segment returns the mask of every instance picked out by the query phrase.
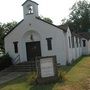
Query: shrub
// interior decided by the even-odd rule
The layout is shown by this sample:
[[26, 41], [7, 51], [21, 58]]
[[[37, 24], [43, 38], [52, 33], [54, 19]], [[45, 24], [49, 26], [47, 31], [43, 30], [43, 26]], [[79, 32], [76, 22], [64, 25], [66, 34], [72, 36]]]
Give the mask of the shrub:
[[32, 85], [35, 84], [36, 84], [37, 77], [37, 73], [35, 71], [31, 71], [33, 72], [28, 73], [27, 78], [26, 76], [28, 84]]
[[58, 74], [59, 81], [62, 82], [66, 80], [65, 73], [64, 71], [59, 71]]
[[71, 63], [67, 61], [66, 60], [66, 65], [69, 66], [71, 65]]
[[12, 58], [8, 55], [10, 54], [6, 54], [0, 57], [0, 70], [5, 69], [5, 68], [10, 66], [11, 64], [12, 66], [12, 60], [11, 62]]
[[74, 59], [72, 59], [71, 64], [73, 64], [75, 62]]

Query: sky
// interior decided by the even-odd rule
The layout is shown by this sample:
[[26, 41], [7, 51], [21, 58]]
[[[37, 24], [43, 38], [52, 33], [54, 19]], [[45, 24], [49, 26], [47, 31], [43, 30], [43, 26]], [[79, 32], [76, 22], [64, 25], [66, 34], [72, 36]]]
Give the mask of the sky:
[[[52, 19], [54, 24], [58, 25], [61, 24], [61, 20], [65, 18], [68, 18], [69, 12], [70, 14], [70, 9], [74, 3], [78, 1], [79, 0], [32, 0], [38, 3], [39, 4], [38, 8], [39, 6], [39, 15], [41, 16], [48, 17]], [[22, 4], [27, 0], [0, 0], [0, 21], [1, 23], [5, 23], [13, 21], [17, 21], [18, 22], [23, 19], [23, 9]]]

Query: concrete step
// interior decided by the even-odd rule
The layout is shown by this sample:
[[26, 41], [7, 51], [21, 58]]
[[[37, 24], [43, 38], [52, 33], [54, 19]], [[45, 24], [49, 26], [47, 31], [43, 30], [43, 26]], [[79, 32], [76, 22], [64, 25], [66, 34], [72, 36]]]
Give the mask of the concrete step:
[[11, 66], [5, 69], [0, 72], [0, 77], [8, 74], [11, 72], [29, 72], [35, 70], [36, 70], [36, 66], [34, 61], [32, 62], [25, 62], [14, 65]]
[[36, 70], [36, 66], [34, 61], [32, 62], [25, 62], [14, 65], [11, 66], [1, 71], [0, 72], [0, 84], [2, 84], [14, 79], [25, 74], [25, 73], [30, 72], [34, 70], [35, 71]]

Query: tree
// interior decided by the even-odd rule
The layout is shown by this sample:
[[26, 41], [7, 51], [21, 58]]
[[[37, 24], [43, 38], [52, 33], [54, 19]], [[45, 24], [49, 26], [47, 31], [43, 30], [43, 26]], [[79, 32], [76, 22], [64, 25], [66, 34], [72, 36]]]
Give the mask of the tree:
[[72, 31], [79, 32], [87, 32], [90, 28], [90, 3], [84, 0], [83, 1], [79, 1], [72, 6], [70, 16], [69, 14], [69, 19], [67, 19], [66, 24], [67, 22], [70, 27]]
[[0, 23], [0, 51], [4, 51], [4, 41], [3, 37], [11, 30], [16, 26], [17, 22], [15, 21], [11, 22], [5, 23], [4, 24]]
[[45, 20], [47, 22], [52, 24], [53, 22], [50, 18], [44, 17], [43, 20]]
[[16, 26], [17, 22], [15, 21], [11, 22], [5, 23], [1, 26], [4, 28], [4, 34], [6, 34]]
[[50, 18], [41, 16], [37, 17], [41, 19], [42, 19], [47, 22], [52, 24], [53, 22]]

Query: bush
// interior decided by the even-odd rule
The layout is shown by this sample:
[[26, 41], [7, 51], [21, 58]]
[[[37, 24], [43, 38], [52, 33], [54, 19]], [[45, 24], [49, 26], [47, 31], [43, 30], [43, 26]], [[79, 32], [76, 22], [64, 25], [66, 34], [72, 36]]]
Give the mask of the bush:
[[63, 71], [59, 71], [58, 74], [59, 81], [62, 82], [66, 80], [67, 80], [65, 76], [65, 72]]
[[5, 69], [5, 68], [10, 66], [11, 64], [12, 66], [12, 60], [11, 62], [12, 58], [8, 55], [10, 54], [6, 54], [0, 57], [0, 70]]
[[66, 66], [70, 66], [72, 64], [70, 62], [66, 61]]
[[37, 73], [35, 71], [31, 71], [33, 72], [28, 73], [27, 78], [26, 76], [28, 84], [33, 85], [34, 83], [34, 86], [37, 82], [36, 83], [37, 77]]

